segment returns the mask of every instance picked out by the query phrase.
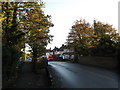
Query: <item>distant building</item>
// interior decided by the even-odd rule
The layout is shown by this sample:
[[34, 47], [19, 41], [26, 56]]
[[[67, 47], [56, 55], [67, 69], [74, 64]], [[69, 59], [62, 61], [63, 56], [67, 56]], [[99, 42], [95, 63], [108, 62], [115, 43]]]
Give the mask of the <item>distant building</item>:
[[50, 49], [52, 48], [46, 50], [46, 54], [47, 58], [52, 55], [53, 55], [53, 51]]
[[66, 45], [63, 44], [60, 48], [55, 47], [53, 50], [49, 49], [46, 50], [46, 55], [47, 57], [51, 56], [55, 57], [59, 57], [63, 59], [70, 59], [70, 60], [74, 58], [74, 50], [70, 49], [68, 49]]

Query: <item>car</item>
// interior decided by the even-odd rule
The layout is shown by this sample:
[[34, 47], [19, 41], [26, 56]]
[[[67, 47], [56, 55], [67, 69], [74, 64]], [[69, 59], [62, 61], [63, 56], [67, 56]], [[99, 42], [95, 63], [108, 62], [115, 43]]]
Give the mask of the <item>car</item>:
[[49, 61], [54, 59], [53, 58], [52, 56], [48, 56], [48, 59]]

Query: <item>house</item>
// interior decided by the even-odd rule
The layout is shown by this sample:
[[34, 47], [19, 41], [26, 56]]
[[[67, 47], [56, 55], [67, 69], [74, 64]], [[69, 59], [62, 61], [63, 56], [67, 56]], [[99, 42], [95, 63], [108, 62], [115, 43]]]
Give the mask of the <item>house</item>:
[[58, 50], [57, 48], [56, 54], [59, 54], [59, 57], [62, 57], [64, 59], [73, 59], [74, 57], [74, 50], [72, 49], [68, 49], [67, 45], [62, 44], [62, 45]]
[[62, 53], [63, 59], [73, 59], [74, 57], [74, 51], [72, 49], [64, 48], [63, 51], [63, 55]]
[[63, 44], [60, 48], [55, 47], [55, 48], [51, 50], [51, 48], [46, 50], [46, 54], [47, 58], [50, 56], [51, 56], [58, 59], [59, 58], [65, 59], [69, 59], [70, 60], [74, 58], [74, 50], [72, 49], [68, 49], [66, 45]]
[[53, 51], [50, 49], [52, 48], [46, 50], [46, 55], [48, 59], [49, 57], [49, 56], [53, 55]]

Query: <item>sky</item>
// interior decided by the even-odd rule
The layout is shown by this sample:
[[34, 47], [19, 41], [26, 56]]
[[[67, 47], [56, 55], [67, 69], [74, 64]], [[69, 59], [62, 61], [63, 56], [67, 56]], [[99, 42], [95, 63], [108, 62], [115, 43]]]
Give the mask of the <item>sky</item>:
[[88, 22], [92, 24], [94, 19], [101, 22], [106, 23], [113, 25], [113, 28], [116, 28], [118, 31], [118, 3], [120, 0], [44, 0], [45, 4], [45, 9], [44, 7], [45, 14], [51, 15], [52, 17], [51, 19], [54, 25], [54, 27], [51, 27], [50, 30], [50, 34], [53, 35], [54, 35], [53, 40], [51, 43], [52, 44], [48, 44], [47, 49], [51, 48], [52, 50], [55, 46], [57, 47], [61, 47], [62, 44], [65, 44], [68, 34], [70, 31], [71, 27], [76, 20], [84, 19]]

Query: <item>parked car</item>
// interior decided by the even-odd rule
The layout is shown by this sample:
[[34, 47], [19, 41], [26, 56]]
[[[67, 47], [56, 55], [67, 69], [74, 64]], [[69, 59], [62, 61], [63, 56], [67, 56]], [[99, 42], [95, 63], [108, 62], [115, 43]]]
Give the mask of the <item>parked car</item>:
[[54, 59], [53, 58], [52, 56], [48, 56], [48, 59], [49, 61]]

